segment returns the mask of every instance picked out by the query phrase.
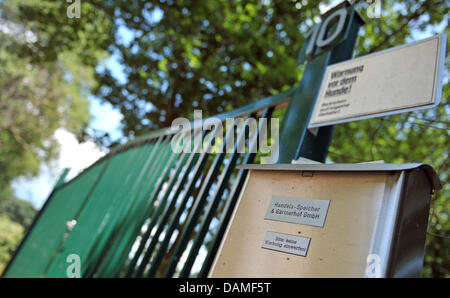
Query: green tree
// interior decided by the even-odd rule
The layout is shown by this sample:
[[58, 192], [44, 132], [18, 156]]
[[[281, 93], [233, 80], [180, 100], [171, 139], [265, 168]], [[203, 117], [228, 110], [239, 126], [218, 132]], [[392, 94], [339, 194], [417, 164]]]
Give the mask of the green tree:
[[6, 0], [0, 3], [0, 121], [0, 191], [7, 193], [13, 179], [22, 175], [34, 175], [38, 173], [40, 163], [54, 159], [58, 153], [58, 143], [53, 137], [55, 129], [63, 127], [74, 133], [80, 138], [86, 137], [86, 129], [90, 120], [89, 104], [87, 100], [91, 89], [95, 87], [94, 72], [95, 62], [107, 54], [101, 50], [109, 35], [107, 34], [109, 21], [98, 16], [92, 5], [83, 0], [83, 19], [71, 19], [66, 16], [67, 3], [63, 1]]
[[[126, 136], [140, 135], [154, 129], [169, 126], [174, 118], [191, 116], [194, 108], [202, 108], [204, 115], [212, 115], [229, 110], [258, 99], [281, 91], [298, 83], [301, 72], [295, 63], [306, 34], [320, 15], [319, 4], [326, 4], [330, 1], [194, 1], [190, 0], [150, 2], [117, 0], [95, 4], [115, 19], [112, 42], [109, 48], [110, 53], [116, 55], [120, 61], [125, 79], [118, 79], [106, 68], [99, 68], [97, 95], [119, 108], [123, 115], [123, 131]], [[444, 18], [447, 6], [444, 0], [415, 1], [383, 1], [383, 16], [377, 19], [369, 19], [358, 42], [357, 53], [360, 55], [404, 43], [413, 30], [422, 31], [441, 22]], [[353, 1], [364, 16], [369, 3], [365, 1]]]
[[30, 202], [19, 199], [11, 194], [8, 199], [0, 199], [0, 216], [4, 216], [4, 215], [8, 216], [10, 220], [23, 226], [25, 230], [29, 228], [37, 212], [35, 208]]
[[[304, 34], [309, 27], [301, 24], [306, 20], [320, 14], [318, 4], [310, 0], [298, 9], [292, 1], [194, 1], [190, 0], [149, 2], [145, 1], [119, 1], [98, 4], [115, 16], [115, 40], [108, 49], [119, 57], [125, 76], [125, 82], [116, 79], [108, 69], [102, 69], [98, 72], [99, 86], [97, 94], [121, 110], [124, 116], [123, 129], [125, 135], [139, 135], [158, 128], [169, 126], [174, 118], [181, 116], [190, 116], [195, 108], [201, 108], [205, 116], [227, 111], [292, 86], [298, 82], [300, 71], [296, 65], [296, 59], [304, 38]], [[121, 32], [129, 32], [130, 41], [125, 41]]]
[[24, 229], [21, 225], [12, 221], [6, 216], [0, 214], [0, 274], [4, 270], [10, 258], [14, 252], [22, 237]]
[[41, 161], [48, 161], [56, 156], [57, 141], [53, 138], [53, 134], [56, 129], [63, 126], [74, 132], [81, 131], [89, 122], [89, 104], [80, 94], [73, 82], [64, 80], [65, 72], [60, 65], [54, 64], [49, 65], [33, 64], [25, 59], [17, 57], [4, 49], [0, 48], [0, 62], [2, 69], [0, 76], [0, 87], [2, 91], [0, 95], [0, 169], [0, 190], [8, 187], [11, 180], [20, 175], [37, 174]]

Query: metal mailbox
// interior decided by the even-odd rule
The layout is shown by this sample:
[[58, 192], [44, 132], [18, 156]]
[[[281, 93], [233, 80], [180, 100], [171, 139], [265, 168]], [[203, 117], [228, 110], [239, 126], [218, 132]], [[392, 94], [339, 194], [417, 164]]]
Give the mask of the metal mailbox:
[[442, 187], [437, 175], [431, 166], [423, 164], [368, 164], [300, 164], [248, 165], [241, 167], [250, 171], [209, 274], [210, 277], [417, 277], [421, 275], [431, 194]]

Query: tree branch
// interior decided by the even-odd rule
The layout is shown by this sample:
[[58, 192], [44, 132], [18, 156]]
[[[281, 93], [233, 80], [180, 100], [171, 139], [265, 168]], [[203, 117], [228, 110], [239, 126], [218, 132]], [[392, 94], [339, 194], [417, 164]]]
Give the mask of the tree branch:
[[[429, 0], [425, 1], [421, 4], [421, 5], [413, 14], [409, 16], [405, 23], [396, 30], [391, 34], [387, 35], [383, 41], [381, 43], [374, 47], [369, 50], [367, 54], [373, 53], [377, 51], [385, 45], [392, 37], [396, 35], [402, 31], [408, 26], [410, 22], [418, 18], [424, 13], [425, 13], [424, 8], [431, 2]], [[439, 3], [435, 4], [438, 5]]]

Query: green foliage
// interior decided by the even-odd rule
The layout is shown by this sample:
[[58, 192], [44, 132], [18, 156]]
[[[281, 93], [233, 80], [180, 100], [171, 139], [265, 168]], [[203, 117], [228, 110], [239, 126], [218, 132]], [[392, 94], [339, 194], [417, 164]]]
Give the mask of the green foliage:
[[5, 189], [0, 189], [0, 274], [2, 272], [23, 236], [25, 231], [29, 228], [37, 212], [33, 205], [29, 202], [16, 198], [9, 187]]
[[58, 60], [61, 54], [76, 50], [79, 62], [85, 65], [93, 66], [97, 61], [99, 49], [104, 49], [109, 45], [112, 27], [111, 19], [107, 18], [103, 10], [99, 10], [92, 2], [101, 2], [99, 1], [79, 1], [81, 8], [83, 18], [71, 18], [67, 17], [67, 9], [70, 3], [63, 1], [42, 0], [38, 1], [32, 0], [4, 0], [1, 4], [2, 19], [17, 24], [22, 28], [31, 31], [35, 37], [31, 42], [24, 43], [20, 41], [10, 44], [8, 49], [23, 58], [27, 59], [31, 58], [32, 62], [53, 62]]
[[[204, 117], [233, 109], [263, 97], [276, 93], [297, 83], [300, 71], [296, 65], [297, 56], [304, 40], [304, 34], [309, 26], [299, 26], [309, 17], [321, 15], [316, 1], [304, 1], [305, 5], [299, 10], [292, 1], [196, 1], [188, 0], [151, 2], [118, 0], [99, 4], [106, 11], [113, 11], [116, 18], [115, 39], [110, 48], [110, 52], [118, 55], [125, 74], [125, 83], [117, 80], [107, 69], [98, 72], [99, 86], [97, 94], [110, 103], [119, 108], [124, 116], [123, 129], [125, 135], [139, 135], [158, 128], [169, 126], [174, 118], [182, 116], [190, 118], [195, 108], [202, 108]], [[127, 27], [131, 37], [129, 44], [124, 42], [117, 31]]]
[[4, 215], [8, 216], [10, 220], [21, 225], [26, 229], [30, 226], [37, 212], [37, 211], [31, 203], [27, 201], [21, 200], [15, 197], [16, 196], [11, 196], [9, 200], [5, 199], [4, 200], [0, 199], [0, 216]]
[[24, 229], [21, 225], [12, 221], [6, 216], [0, 214], [0, 274], [4, 270], [10, 258], [19, 244], [23, 235]]
[[[11, 180], [17, 176], [29, 174], [37, 174], [40, 162], [52, 159], [55, 155], [57, 142], [52, 137], [55, 130], [60, 127], [64, 126], [75, 132], [80, 130], [86, 126], [90, 118], [89, 113], [89, 104], [80, 93], [80, 89], [76, 81], [64, 79], [68, 67], [63, 58], [57, 63], [47, 64], [32, 64], [24, 58], [20, 58], [0, 47], [0, 62], [2, 69], [0, 73], [0, 87], [2, 91], [0, 95], [0, 169], [0, 190], [8, 187]], [[8, 38], [4, 36], [0, 39]]]
[[7, 189], [14, 178], [23, 175], [34, 175], [38, 173], [40, 163], [54, 159], [58, 153], [57, 142], [52, 136], [57, 128], [64, 127], [81, 138], [85, 135], [85, 130], [90, 120], [89, 103], [87, 99], [91, 89], [95, 87], [94, 72], [94, 62], [105, 54], [99, 49], [108, 37], [106, 27], [102, 27], [102, 18], [98, 17], [91, 5], [83, 1], [84, 21], [77, 22], [66, 17], [66, 3], [62, 1], [45, 1], [9, 0], [0, 2], [1, 21], [2, 27], [10, 29], [0, 31], [0, 104], [0, 190]]

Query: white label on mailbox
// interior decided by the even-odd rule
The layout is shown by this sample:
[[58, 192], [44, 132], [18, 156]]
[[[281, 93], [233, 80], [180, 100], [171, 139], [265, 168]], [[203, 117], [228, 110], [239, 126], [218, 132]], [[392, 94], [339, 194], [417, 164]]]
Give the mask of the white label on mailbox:
[[276, 196], [273, 196], [268, 209], [264, 218], [266, 219], [314, 226], [323, 227], [330, 202], [330, 200], [319, 200], [295, 198], [288, 198]]
[[264, 241], [262, 245], [262, 248], [293, 254], [306, 257], [310, 242], [310, 238], [299, 236], [280, 233], [268, 231], [266, 233]]

